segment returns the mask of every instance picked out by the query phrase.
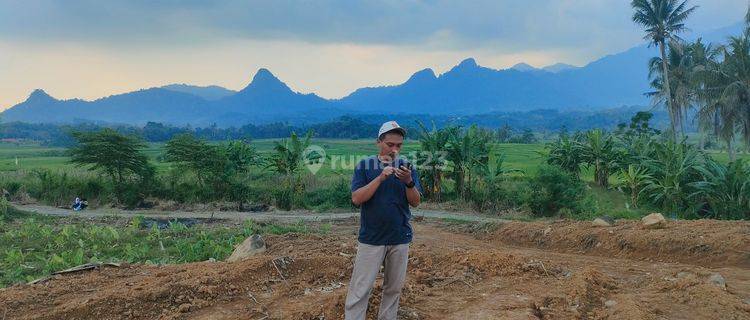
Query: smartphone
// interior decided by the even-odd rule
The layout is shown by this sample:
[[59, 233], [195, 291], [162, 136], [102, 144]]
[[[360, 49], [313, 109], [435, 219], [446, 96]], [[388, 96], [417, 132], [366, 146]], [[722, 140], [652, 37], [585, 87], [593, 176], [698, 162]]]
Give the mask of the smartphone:
[[412, 166], [411, 162], [406, 162], [406, 161], [401, 165], [407, 168], [408, 170], [412, 170], [413, 166]]

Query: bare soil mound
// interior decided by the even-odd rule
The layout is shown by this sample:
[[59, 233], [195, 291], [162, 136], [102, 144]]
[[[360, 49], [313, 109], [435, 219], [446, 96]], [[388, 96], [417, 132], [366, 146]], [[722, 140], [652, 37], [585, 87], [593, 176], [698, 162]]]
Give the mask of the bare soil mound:
[[598, 227], [589, 222], [558, 221], [554, 222], [515, 222], [499, 223], [479, 237], [496, 243], [508, 245], [531, 247], [554, 251], [666, 262], [680, 262], [706, 266], [734, 266], [750, 268], [750, 221], [741, 221], [694, 220], [696, 221], [669, 221], [664, 229], [648, 229], [643, 227], [639, 221], [618, 221], [613, 227]]

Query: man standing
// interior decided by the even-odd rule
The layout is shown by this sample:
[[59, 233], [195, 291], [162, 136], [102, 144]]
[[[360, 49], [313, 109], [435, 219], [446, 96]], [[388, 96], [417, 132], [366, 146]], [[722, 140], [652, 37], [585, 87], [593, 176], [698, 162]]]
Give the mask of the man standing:
[[345, 303], [345, 320], [364, 320], [372, 288], [382, 265], [384, 274], [383, 293], [377, 319], [396, 319], [401, 291], [406, 278], [409, 244], [412, 240], [412, 229], [409, 221], [411, 217], [410, 206], [417, 207], [421, 199], [421, 188], [416, 169], [409, 163], [397, 157], [407, 132], [394, 121], [388, 121], [381, 126], [376, 143], [379, 148], [379, 154], [360, 161], [355, 168], [352, 180], [352, 201], [354, 205], [361, 206], [360, 220], [359, 243], [353, 271]]

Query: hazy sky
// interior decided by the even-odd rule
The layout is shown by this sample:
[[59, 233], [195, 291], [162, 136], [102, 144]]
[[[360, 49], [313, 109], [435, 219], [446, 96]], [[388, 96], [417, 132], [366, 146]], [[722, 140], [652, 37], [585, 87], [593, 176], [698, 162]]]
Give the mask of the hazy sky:
[[[113, 94], [172, 83], [218, 85], [237, 90], [245, 86], [258, 68], [266, 67], [296, 91], [313, 92], [327, 98], [341, 97], [360, 87], [402, 83], [416, 70], [429, 67], [441, 74], [466, 57], [474, 57], [480, 65], [498, 69], [508, 67], [522, 61], [538, 67], [559, 62], [583, 65], [606, 54], [615, 53], [642, 43], [642, 30], [632, 23], [630, 0], [424, 0], [380, 1], [326, 0], [314, 1], [164, 0], [160, 1], [68, 0], [49, 1], [33, 0], [0, 0], [0, 110], [24, 100], [34, 88], [42, 88], [54, 97], [93, 99]], [[748, 5], [748, 0], [692, 0], [691, 4], [701, 6], [687, 23], [694, 32], [702, 32], [730, 25], [741, 20]]]

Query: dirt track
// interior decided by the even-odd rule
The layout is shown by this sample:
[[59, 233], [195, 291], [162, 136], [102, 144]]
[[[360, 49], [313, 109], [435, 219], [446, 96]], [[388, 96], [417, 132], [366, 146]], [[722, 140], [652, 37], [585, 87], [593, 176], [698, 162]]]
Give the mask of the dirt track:
[[[635, 222], [620, 222], [613, 228], [595, 228], [586, 223], [565, 222], [505, 223], [490, 228], [474, 224], [448, 225], [436, 222], [415, 222], [415, 241], [412, 245], [408, 279], [402, 298], [401, 319], [750, 319], [750, 223], [709, 221], [673, 222], [664, 230], [644, 230]], [[162, 266], [133, 265], [57, 276], [45, 282], [0, 290], [0, 314], [7, 319], [342, 319], [343, 304], [356, 246], [354, 221], [335, 224], [333, 234], [324, 236], [306, 235], [271, 236], [266, 239], [270, 249], [264, 254], [238, 263], [210, 262]], [[709, 282], [709, 276], [720, 273], [726, 279], [726, 289]], [[372, 318], [380, 300], [377, 286], [370, 306]]]
[[[218, 211], [179, 211], [141, 210], [126, 210], [115, 208], [88, 209], [81, 211], [74, 211], [69, 209], [33, 204], [14, 204], [15, 208], [28, 212], [56, 216], [100, 217], [118, 217], [125, 218], [141, 215], [153, 218], [187, 218], [206, 219], [210, 218], [226, 220], [246, 220], [250, 219], [258, 221], [300, 221], [346, 220], [359, 216], [359, 212], [313, 213], [306, 211], [278, 211], [256, 212]], [[495, 221], [500, 222], [506, 220], [495, 217], [472, 214], [448, 212], [435, 210], [412, 210], [414, 216], [432, 218], [451, 218], [472, 221]]]

